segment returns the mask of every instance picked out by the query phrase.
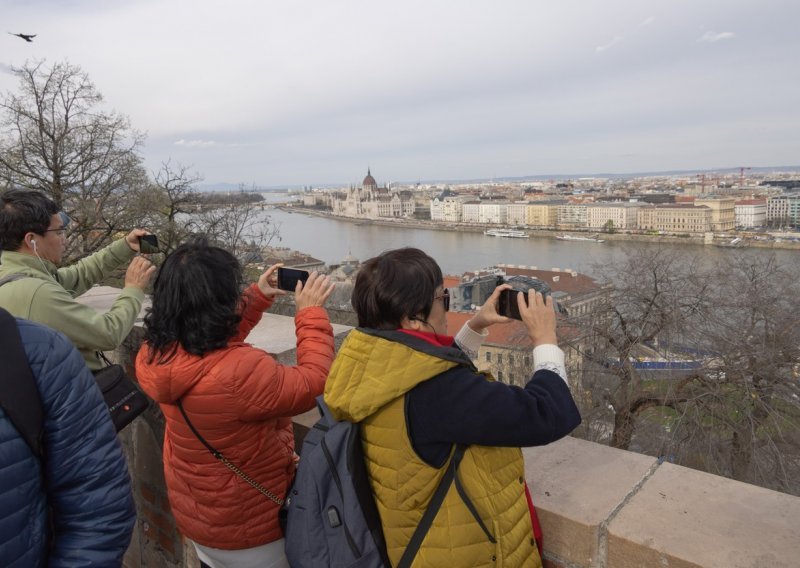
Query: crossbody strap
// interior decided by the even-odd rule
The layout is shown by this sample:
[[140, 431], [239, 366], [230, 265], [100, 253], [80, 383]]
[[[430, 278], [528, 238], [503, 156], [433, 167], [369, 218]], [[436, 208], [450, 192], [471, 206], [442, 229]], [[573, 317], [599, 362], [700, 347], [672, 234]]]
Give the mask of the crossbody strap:
[[284, 505], [284, 500], [278, 497], [265, 488], [230, 461], [220, 452], [210, 445], [200, 434], [193, 425], [184, 409], [179, 399], [176, 403], [184, 418], [187, 424], [198, 439], [209, 451], [216, 459], [220, 460], [223, 464], [266, 497], [280, 506]]
[[106, 367], [112, 366], [113, 364], [108, 358], [103, 351], [98, 350], [95, 352], [99, 360], [104, 363]]

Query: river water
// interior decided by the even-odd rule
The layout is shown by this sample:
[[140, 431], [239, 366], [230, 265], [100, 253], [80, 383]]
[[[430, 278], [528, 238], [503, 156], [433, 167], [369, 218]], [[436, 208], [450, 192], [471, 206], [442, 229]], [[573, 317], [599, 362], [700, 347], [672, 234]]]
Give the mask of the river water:
[[537, 267], [541, 269], [571, 269], [591, 275], [595, 266], [610, 264], [622, 259], [632, 248], [643, 247], [654, 249], [675, 248], [686, 253], [707, 255], [710, 260], [729, 254], [775, 254], [780, 263], [800, 263], [800, 250], [737, 249], [668, 243], [643, 243], [627, 241], [608, 241], [601, 243], [559, 241], [547, 238], [532, 238], [522, 239], [493, 237], [471, 232], [442, 231], [363, 224], [312, 216], [297, 212], [290, 213], [280, 210], [270, 210], [266, 213], [279, 228], [280, 242], [273, 241], [272, 246], [283, 246], [306, 253], [329, 264], [339, 263], [349, 254], [363, 261], [385, 250], [405, 246], [420, 248], [436, 259], [446, 274], [457, 274], [502, 263]]

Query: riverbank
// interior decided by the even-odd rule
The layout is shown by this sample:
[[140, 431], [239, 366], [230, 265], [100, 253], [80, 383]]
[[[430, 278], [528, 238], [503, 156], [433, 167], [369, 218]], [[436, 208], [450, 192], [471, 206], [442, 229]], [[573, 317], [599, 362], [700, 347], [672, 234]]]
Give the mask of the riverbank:
[[[657, 235], [642, 233], [629, 233], [598, 233], [601, 240], [615, 241], [676, 244], [680, 245], [715, 246], [734, 248], [756, 248], [790, 250], [800, 250], [800, 243], [784, 240], [767, 240], [743, 239], [734, 245], [730, 245], [731, 241], [738, 236], [734, 231], [723, 236], [716, 235], [708, 242], [704, 235]], [[414, 219], [397, 219], [393, 218], [371, 219], [363, 219], [333, 215], [328, 211], [296, 205], [289, 206], [282, 205], [274, 207], [288, 213], [301, 214], [351, 223], [355, 225], [372, 225], [449, 232], [482, 233], [489, 228], [508, 228], [500, 225], [480, 225], [444, 223]], [[557, 229], [524, 229], [533, 238], [555, 240], [556, 236], [565, 233], [572, 234], [595, 235], [599, 232]]]

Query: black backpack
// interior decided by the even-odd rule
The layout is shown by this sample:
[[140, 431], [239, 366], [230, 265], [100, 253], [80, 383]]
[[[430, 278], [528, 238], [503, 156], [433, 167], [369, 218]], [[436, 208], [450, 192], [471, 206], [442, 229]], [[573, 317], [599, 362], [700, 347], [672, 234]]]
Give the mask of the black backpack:
[[[285, 551], [291, 566], [306, 568], [327, 568], [331, 566], [367, 568], [390, 567], [379, 515], [372, 491], [364, 459], [359, 424], [345, 421], [336, 421], [321, 396], [316, 399], [322, 417], [306, 435], [302, 447], [300, 464], [294, 481], [281, 512], [281, 518], [285, 525]], [[456, 475], [457, 469], [467, 447], [458, 445], [446, 466], [447, 470], [433, 496], [397, 567], [406, 568], [411, 565]], [[459, 491], [467, 506], [474, 510], [465, 493]]]

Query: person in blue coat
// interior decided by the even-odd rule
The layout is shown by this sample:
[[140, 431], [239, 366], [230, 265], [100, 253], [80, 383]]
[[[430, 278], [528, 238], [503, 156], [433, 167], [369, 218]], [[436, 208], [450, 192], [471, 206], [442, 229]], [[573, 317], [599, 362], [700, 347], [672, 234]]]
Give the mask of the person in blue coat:
[[[28, 361], [40, 394], [44, 416], [43, 433], [44, 460], [40, 461], [19, 433], [4, 411], [0, 409], [0, 561], [2, 567], [119, 566], [129, 545], [136, 516], [130, 481], [125, 458], [105, 403], [92, 375], [79, 353], [63, 335], [39, 324], [17, 318], [17, 325]], [[9, 338], [0, 336], [0, 362], [10, 356]], [[0, 372], [7, 372], [0, 363]]]

